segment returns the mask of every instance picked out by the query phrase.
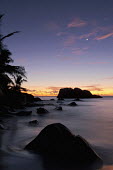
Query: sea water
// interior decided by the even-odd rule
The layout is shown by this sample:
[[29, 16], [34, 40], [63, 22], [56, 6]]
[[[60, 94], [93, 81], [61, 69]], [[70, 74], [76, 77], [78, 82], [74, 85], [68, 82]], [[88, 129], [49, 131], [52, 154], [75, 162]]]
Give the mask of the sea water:
[[[93, 148], [103, 160], [105, 167], [102, 169], [107, 170], [112, 170], [113, 158], [113, 97], [106, 97], [95, 99], [82, 99], [82, 101], [76, 101], [77, 106], [69, 106], [68, 104], [74, 100], [72, 99], [66, 99], [59, 102], [56, 97], [40, 97], [43, 101], [40, 102], [39, 103], [47, 104], [43, 107], [49, 111], [48, 114], [41, 116], [36, 113], [37, 107], [30, 107], [25, 110], [32, 110], [32, 116], [19, 117], [15, 116], [14, 117], [5, 119], [6, 130], [0, 130], [0, 160], [1, 158], [0, 165], [0, 169], [3, 170], [27, 169], [28, 170], [49, 170], [43, 163], [39, 155], [35, 155], [24, 150], [25, 145], [35, 138], [43, 128], [49, 124], [56, 123], [62, 123], [70, 129], [72, 133], [76, 135], [80, 135], [83, 137], [91, 144]], [[33, 120], [37, 119], [39, 123], [37, 126], [30, 126], [29, 121]], [[55, 109], [58, 106], [62, 106], [63, 110], [59, 111]], [[49, 100], [53, 98], [55, 100]], [[56, 170], [55, 168], [51, 170]]]

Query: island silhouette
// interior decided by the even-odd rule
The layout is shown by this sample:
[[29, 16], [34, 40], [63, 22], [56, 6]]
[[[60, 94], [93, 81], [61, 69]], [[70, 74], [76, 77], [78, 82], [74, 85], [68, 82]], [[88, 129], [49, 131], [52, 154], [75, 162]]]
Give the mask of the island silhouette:
[[61, 89], [60, 89], [57, 97], [58, 99], [69, 98], [78, 98], [76, 99], [83, 98], [103, 98], [101, 96], [97, 95], [93, 95], [90, 91], [86, 90], [83, 90], [79, 88], [73, 88], [75, 89], [69, 88], [63, 88]]

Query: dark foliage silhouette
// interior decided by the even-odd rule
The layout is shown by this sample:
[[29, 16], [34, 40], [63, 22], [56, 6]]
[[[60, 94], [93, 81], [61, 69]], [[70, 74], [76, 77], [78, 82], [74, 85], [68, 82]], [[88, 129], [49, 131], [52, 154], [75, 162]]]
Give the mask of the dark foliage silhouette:
[[[15, 31], [15, 32], [10, 33], [4, 36], [0, 34], [0, 89], [1, 89], [3, 93], [5, 93], [10, 89], [20, 91], [21, 89], [21, 85], [23, 81], [26, 81], [26, 75], [25, 77], [26, 71], [25, 73], [25, 68], [21, 66], [15, 66], [10, 64], [13, 63], [13, 59], [9, 56], [11, 56], [11, 53], [4, 44], [3, 41], [4, 39], [5, 41], [5, 38], [9, 37], [15, 34], [15, 33], [19, 33], [19, 31]], [[1, 23], [2, 17], [5, 15], [0, 15], [0, 26], [1, 28]], [[23, 89], [24, 91], [24, 88]]]

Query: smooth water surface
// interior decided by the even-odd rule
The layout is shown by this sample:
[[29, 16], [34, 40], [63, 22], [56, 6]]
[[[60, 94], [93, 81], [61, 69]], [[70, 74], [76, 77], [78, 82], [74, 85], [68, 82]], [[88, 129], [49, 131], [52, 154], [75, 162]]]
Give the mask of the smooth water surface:
[[[29, 170], [46, 170], [48, 169], [43, 163], [39, 155], [32, 154], [28, 152], [23, 149], [28, 142], [35, 138], [44, 127], [49, 124], [59, 122], [63, 124], [69, 128], [75, 135], [80, 135], [86, 139], [92, 146], [96, 152], [100, 155], [104, 162], [105, 167], [102, 168], [105, 170], [112, 170], [113, 158], [113, 97], [105, 97], [98, 99], [84, 99], [81, 101], [76, 102], [79, 106], [68, 106], [69, 103], [73, 101], [73, 99], [66, 99], [62, 101], [57, 101], [57, 97], [40, 97], [44, 100], [38, 103], [50, 104], [44, 106], [49, 112], [48, 114], [41, 116], [36, 113], [37, 107], [30, 107], [25, 110], [32, 110], [32, 116], [18, 117], [14, 116], [13, 118], [9, 118], [4, 120], [7, 128], [6, 130], [0, 130], [0, 146], [1, 150], [0, 157], [1, 158], [0, 165], [0, 170], [7, 170], [5, 169], [11, 170], [15, 169], [19, 170], [21, 168]], [[40, 122], [37, 126], [33, 126], [29, 125], [28, 121], [36, 119]], [[63, 111], [54, 110], [56, 106], [62, 106]], [[52, 98], [56, 99], [54, 101], [50, 100]], [[50, 170], [54, 170], [53, 168]]]

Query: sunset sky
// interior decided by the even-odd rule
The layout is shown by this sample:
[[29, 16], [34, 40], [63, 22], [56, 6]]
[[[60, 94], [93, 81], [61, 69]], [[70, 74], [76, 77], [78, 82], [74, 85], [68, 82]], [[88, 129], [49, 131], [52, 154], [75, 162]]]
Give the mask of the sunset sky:
[[24, 66], [27, 73], [28, 81], [22, 85], [27, 88], [29, 92], [35, 95], [42, 96], [42, 95], [49, 96], [57, 95], [60, 88], [69, 87], [75, 88], [76, 87], [89, 90], [94, 94], [105, 95], [113, 95], [113, 0], [0, 0], [0, 13], [5, 15], [3, 18], [1, 31], [3, 35], [7, 34], [14, 31], [21, 31], [20, 33], [6, 39], [4, 42], [12, 53], [12, 57], [15, 61], [14, 64]]

